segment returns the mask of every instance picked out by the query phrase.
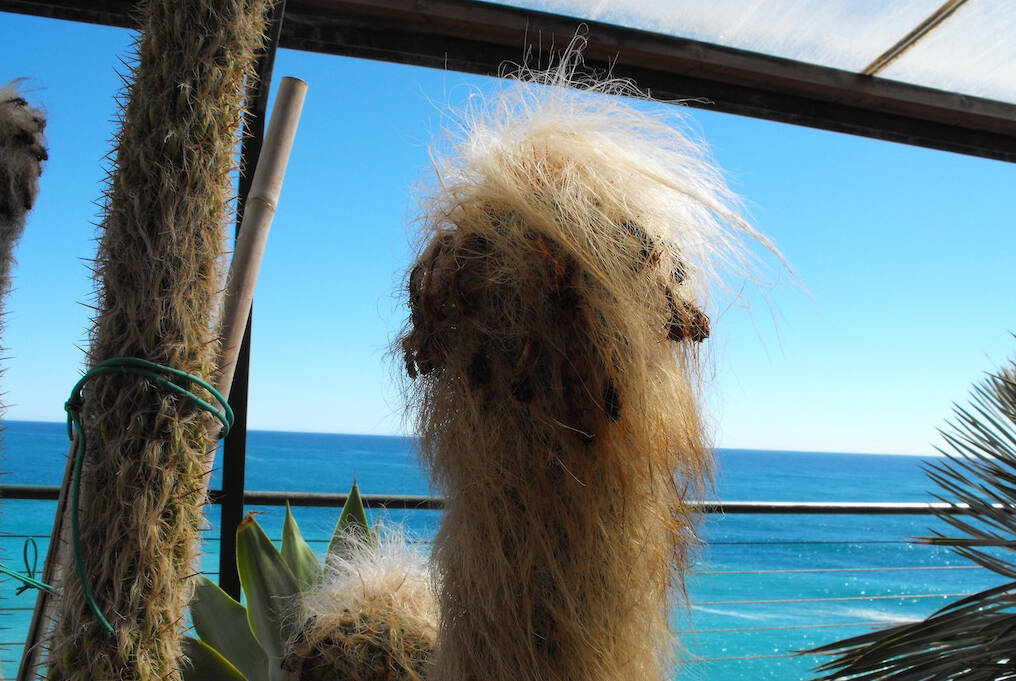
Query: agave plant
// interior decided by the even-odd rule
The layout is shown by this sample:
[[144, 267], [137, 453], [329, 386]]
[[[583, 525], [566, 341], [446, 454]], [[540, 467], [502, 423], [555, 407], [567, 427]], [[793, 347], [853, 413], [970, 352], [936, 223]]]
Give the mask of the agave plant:
[[1011, 364], [976, 387], [969, 407], [954, 407], [954, 421], [943, 434], [948, 450], [939, 450], [948, 458], [945, 463], [929, 465], [928, 475], [942, 490], [933, 496], [950, 506], [935, 513], [956, 531], [956, 537], [938, 533], [923, 540], [934, 545], [948, 546], [959, 555], [1003, 577], [1004, 583], [954, 602], [919, 622], [901, 625], [839, 641], [811, 652], [836, 656], [821, 666], [822, 681], [831, 679], [909, 681], [996, 681], [1016, 678], [1016, 563], [1011, 556], [1016, 545], [1016, 364]]
[[[294, 681], [295, 677], [281, 667], [288, 641], [295, 635], [299, 620], [292, 612], [301, 593], [315, 586], [321, 578], [323, 569], [317, 558], [304, 539], [287, 503], [281, 551], [269, 539], [252, 514], [248, 514], [237, 530], [237, 565], [246, 605], [237, 602], [209, 579], [199, 575], [190, 609], [194, 630], [199, 638], [185, 637], [184, 653], [188, 660], [182, 670], [184, 681]], [[327, 552], [341, 555], [351, 533], [356, 532], [369, 542], [373, 540], [357, 485], [355, 482], [343, 508]]]

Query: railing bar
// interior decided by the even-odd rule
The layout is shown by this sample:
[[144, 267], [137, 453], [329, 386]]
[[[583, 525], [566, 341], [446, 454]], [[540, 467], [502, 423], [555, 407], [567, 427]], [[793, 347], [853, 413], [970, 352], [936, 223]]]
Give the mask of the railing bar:
[[[696, 571], [697, 575], [717, 575], [803, 573], [882, 571], [941, 570], [984, 570], [979, 566], [886, 566], [884, 567], [845, 568], [801, 568], [762, 570], [708, 570]], [[729, 542], [721, 545], [732, 546], [777, 546], [786, 544], [791, 542]], [[898, 540], [882, 542], [866, 542], [874, 544], [894, 544], [933, 548], [932, 546], [908, 541]], [[307, 543], [313, 545], [317, 544], [326, 545], [330, 543], [331, 539], [321, 538], [304, 538]], [[413, 545], [433, 545], [433, 539], [411, 539], [406, 542]], [[849, 546], [864, 542], [847, 542], [827, 542], [832, 545], [841, 544]], [[206, 551], [202, 555], [214, 555], [215, 551]], [[280, 543], [282, 538], [272, 538], [272, 542]], [[718, 543], [707, 542], [707, 546], [714, 546]], [[821, 542], [794, 542], [794, 544], [801, 543], [823, 543]]]
[[[847, 546], [864, 545], [908, 545], [919, 547], [935, 548], [934, 546], [915, 541], [903, 540], [781, 540], [779, 541], [707, 541], [708, 547], [724, 546], [788, 546], [839, 545]], [[48, 540], [52, 536], [48, 534], [0, 534], [0, 540], [7, 539], [25, 539], [30, 538]], [[306, 538], [307, 543], [329, 543], [331, 539], [319, 538]], [[203, 528], [198, 531], [205, 535], [213, 532], [213, 528]], [[431, 540], [420, 540], [414, 543], [430, 544]], [[280, 541], [278, 538], [273, 541]]]
[[[718, 546], [771, 546], [794, 545], [842, 545], [846, 546], [863, 545], [912, 545], [916, 547], [934, 548], [934, 546], [910, 540], [887, 540], [883, 541], [871, 540], [863, 540], [853, 541], [849, 540], [835, 541], [823, 541], [792, 540], [788, 541], [761, 541], [739, 542], [706, 542], [707, 547]], [[305, 538], [306, 542], [310, 544], [318, 543], [327, 545], [331, 540], [327, 538]], [[414, 544], [432, 544], [434, 540], [426, 539], [417, 539], [408, 541]], [[278, 538], [272, 538], [277, 542], [282, 540]]]
[[694, 574], [700, 575], [744, 575], [777, 574], [824, 573], [865, 572], [921, 571], [938, 570], [986, 570], [983, 566], [976, 565], [972, 566], [898, 566], [843, 568], [802, 568], [780, 569], [744, 570], [709, 570], [699, 571]]
[[[840, 545], [849, 546], [870, 544], [875, 545], [912, 545], [918, 547], [934, 548], [930, 545], [906, 540], [890, 540], [882, 541], [864, 540], [852, 541], [848, 540], [838, 541], [821, 541], [793, 540], [791, 541], [768, 541], [746, 542], [706, 542], [707, 547], [718, 546], [770, 546], [793, 545]], [[303, 538], [309, 544], [328, 544], [332, 540], [325, 538]], [[432, 544], [434, 540], [426, 539], [417, 539], [407, 542], [413, 544]], [[272, 541], [281, 542], [281, 538], [272, 538]]]
[[939, 594], [916, 594], [828, 597], [799, 598], [785, 599], [742, 600], [726, 601], [714, 601], [691, 603], [690, 607], [713, 606], [775, 604], [802, 603], [861, 601], [886, 600], [910, 600], [934, 598], [949, 598], [970, 596], [970, 593], [943, 593]]
[[[706, 542], [707, 547], [718, 546], [770, 546], [793, 545], [837, 545], [852, 546], [860, 544], [887, 545], [902, 545], [920, 547], [935, 548], [934, 546], [917, 542], [902, 540], [872, 541], [868, 540], [852, 541], [846, 540], [844, 541], [769, 541], [749, 542]], [[977, 566], [943, 566], [911, 567], [900, 567], [870, 568], [875, 571], [890, 569], [894, 570], [925, 569], [983, 569]], [[853, 571], [849, 568], [818, 568], [816, 569], [787, 569], [786, 572], [798, 572], [834, 570]], [[329, 544], [331, 540], [327, 538], [304, 538], [308, 544]], [[433, 539], [411, 539], [407, 543], [419, 545], [426, 545], [433, 544]], [[766, 572], [764, 571], [743, 571], [747, 573]], [[271, 538], [275, 542], [280, 542], [281, 538]], [[740, 571], [730, 571], [729, 574], [735, 574]], [[723, 570], [716, 573], [723, 574]], [[706, 574], [701, 572], [697, 574]]]
[[706, 541], [707, 546], [759, 546], [782, 545], [802, 545], [806, 546], [819, 545], [845, 545], [849, 546], [860, 545], [889, 545], [898, 544], [931, 547], [931, 545], [909, 540], [782, 540], [778, 541]]
[[683, 630], [674, 632], [675, 634], [693, 636], [698, 634], [721, 633], [730, 633], [791, 630], [804, 630], [824, 628], [852, 627], [857, 626], [875, 626], [887, 624], [883, 621], [871, 620], [853, 622], [774, 626], [762, 627], [717, 628], [694, 630]]
[[[969, 509], [963, 504], [908, 502], [887, 503], [879, 502], [840, 502], [714, 501], [692, 502], [691, 507], [705, 514], [754, 514], [899, 515], [922, 515], [938, 512], [962, 514], [969, 513]], [[347, 498], [347, 494], [253, 490], [248, 490], [243, 497], [246, 505], [282, 506], [288, 501], [292, 506], [342, 506]], [[440, 510], [445, 502], [441, 497], [422, 495], [374, 495], [366, 494], [361, 496], [365, 506], [374, 508]], [[56, 500], [59, 490], [59, 486], [35, 485], [0, 485], [0, 496], [9, 499], [29, 499]], [[221, 490], [210, 490], [210, 503], [218, 503], [222, 495]], [[996, 504], [995, 508], [1004, 509], [1004, 505]]]

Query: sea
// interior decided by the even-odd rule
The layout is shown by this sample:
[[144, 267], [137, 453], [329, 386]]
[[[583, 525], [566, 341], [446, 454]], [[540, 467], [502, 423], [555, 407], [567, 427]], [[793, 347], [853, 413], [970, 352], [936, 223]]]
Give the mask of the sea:
[[[943, 548], [920, 543], [914, 539], [947, 529], [930, 516], [737, 514], [703, 515], [700, 530], [703, 542], [687, 584], [687, 599], [673, 611], [673, 625], [679, 636], [682, 663], [674, 678], [681, 681], [794, 681], [815, 678], [822, 657], [804, 654], [817, 646], [893, 624], [921, 619], [960, 596], [999, 584], [1002, 579]], [[928, 502], [934, 487], [924, 472], [929, 460], [910, 456], [719, 449], [715, 496], [725, 501]], [[249, 431], [246, 489], [345, 493], [356, 480], [364, 494], [437, 494], [415, 456], [413, 438], [361, 435]], [[5, 421], [0, 439], [0, 467], [3, 484], [60, 484], [69, 444], [65, 424], [59, 423]], [[37, 564], [40, 573], [56, 503], [7, 499], [0, 502], [0, 560], [14, 569], [26, 571], [26, 539], [33, 538], [38, 548]], [[0, 583], [0, 652], [3, 675], [10, 679], [15, 673], [34, 602], [34, 591], [15, 594], [17, 585], [6, 577]], [[368, 515], [388, 526], [399, 526], [426, 549], [442, 519], [440, 511], [371, 511]], [[293, 513], [313, 549], [322, 555], [341, 509], [297, 508]], [[217, 507], [210, 507], [201, 567], [214, 579], [218, 570]], [[280, 540], [283, 511], [278, 507], [252, 507], [271, 538]]]

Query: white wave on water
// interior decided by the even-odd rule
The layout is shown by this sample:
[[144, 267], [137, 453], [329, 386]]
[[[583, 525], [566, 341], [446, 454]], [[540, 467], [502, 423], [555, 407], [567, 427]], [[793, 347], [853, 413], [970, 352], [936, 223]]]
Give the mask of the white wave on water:
[[697, 612], [715, 615], [726, 616], [753, 621], [771, 621], [780, 617], [778, 614], [750, 613], [741, 611], [692, 605], [691, 609]]
[[835, 614], [846, 619], [859, 620], [863, 620], [882, 623], [895, 624], [899, 624], [912, 623], [920, 620], [916, 618], [903, 615], [903, 614], [890, 612], [874, 608], [854, 607], [847, 607], [849, 608], [837, 609]]

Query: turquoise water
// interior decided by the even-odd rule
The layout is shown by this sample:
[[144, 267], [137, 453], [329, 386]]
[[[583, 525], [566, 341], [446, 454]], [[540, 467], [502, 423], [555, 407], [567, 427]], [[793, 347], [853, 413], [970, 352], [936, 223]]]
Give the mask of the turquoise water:
[[[688, 659], [677, 678], [714, 681], [807, 679], [817, 659], [792, 653], [893, 622], [923, 617], [949, 601], [939, 594], [965, 593], [998, 583], [998, 579], [941, 549], [907, 542], [913, 536], [926, 535], [934, 522], [930, 517], [731, 515], [708, 517], [702, 529], [706, 542], [689, 583], [690, 607], [673, 615]], [[928, 501], [930, 487], [915, 457], [720, 450], [716, 497], [733, 501]], [[248, 437], [247, 488], [266, 490], [345, 492], [356, 478], [364, 493], [425, 494], [433, 492], [412, 454], [412, 440], [406, 438], [251, 431]], [[64, 424], [5, 422], [1, 465], [6, 484], [60, 484], [67, 444]], [[2, 505], [0, 546], [5, 563], [20, 567], [23, 535], [38, 535], [40, 552], [45, 552], [54, 503], [7, 500]], [[31, 592], [16, 597], [14, 584], [8, 579], [0, 585], [5, 609], [0, 616], [3, 674], [13, 676], [34, 598]], [[315, 549], [322, 552], [340, 509], [296, 509], [297, 521]], [[440, 511], [388, 511], [384, 521], [403, 524], [410, 533], [424, 540], [432, 537], [440, 520]], [[260, 521], [275, 539], [281, 535], [281, 509], [260, 507]], [[214, 575], [218, 564], [216, 541], [208, 541], [201, 566]]]

